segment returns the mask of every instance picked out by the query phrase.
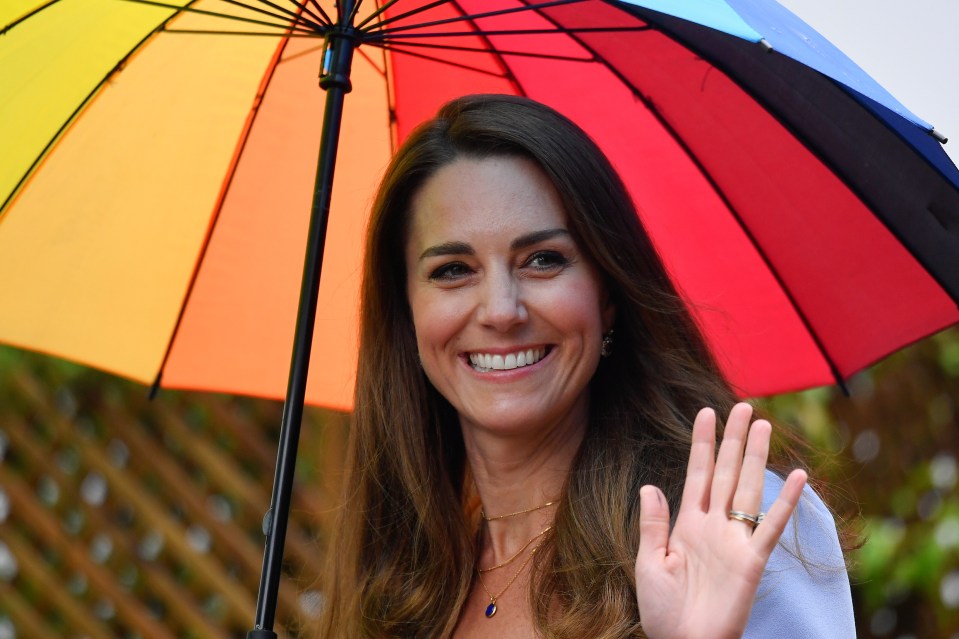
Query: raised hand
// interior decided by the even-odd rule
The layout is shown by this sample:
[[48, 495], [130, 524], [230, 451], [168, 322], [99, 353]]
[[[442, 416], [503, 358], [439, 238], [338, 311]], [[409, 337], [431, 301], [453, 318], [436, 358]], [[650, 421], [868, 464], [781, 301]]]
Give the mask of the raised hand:
[[636, 565], [637, 598], [642, 626], [649, 639], [722, 639], [742, 636], [766, 562], [795, 508], [806, 481], [806, 473], [796, 469], [787, 478], [781, 492], [760, 525], [730, 517], [731, 510], [756, 515], [760, 509], [771, 428], [769, 422], [760, 419], [751, 424], [752, 407], [741, 402], [731, 410], [717, 456], [715, 452], [716, 415], [712, 409], [702, 409], [695, 419], [686, 480], [675, 526], [669, 530], [669, 507], [660, 489], [648, 485], [641, 488], [640, 543]]

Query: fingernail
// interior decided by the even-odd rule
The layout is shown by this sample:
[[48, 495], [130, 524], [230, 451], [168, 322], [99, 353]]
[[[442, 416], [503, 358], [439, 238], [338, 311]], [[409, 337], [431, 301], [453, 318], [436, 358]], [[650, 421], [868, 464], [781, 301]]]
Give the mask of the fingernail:
[[645, 485], [647, 486], [642, 487], [640, 493], [641, 498], [649, 498], [650, 492], [654, 495], [658, 503], [661, 505], [664, 503], [661, 491], [654, 486], [650, 485]]

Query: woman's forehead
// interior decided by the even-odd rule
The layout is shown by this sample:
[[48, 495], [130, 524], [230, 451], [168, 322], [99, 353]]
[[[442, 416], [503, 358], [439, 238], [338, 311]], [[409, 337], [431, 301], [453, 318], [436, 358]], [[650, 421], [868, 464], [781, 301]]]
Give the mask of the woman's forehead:
[[566, 229], [567, 217], [558, 193], [543, 171], [531, 160], [513, 156], [496, 156], [479, 159], [461, 158], [441, 168], [420, 187], [411, 200], [408, 241], [414, 251], [417, 246], [438, 242], [492, 239], [511, 242], [514, 237], [548, 229]]

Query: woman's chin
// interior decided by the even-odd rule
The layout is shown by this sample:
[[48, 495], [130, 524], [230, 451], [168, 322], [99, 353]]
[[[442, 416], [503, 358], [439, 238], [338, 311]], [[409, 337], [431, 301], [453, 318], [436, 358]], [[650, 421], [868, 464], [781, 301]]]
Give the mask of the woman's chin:
[[518, 403], [512, 402], [491, 402], [483, 405], [481, 411], [460, 412], [460, 422], [466, 437], [471, 432], [479, 438], [498, 437], [513, 440], [526, 438], [539, 439], [559, 429], [567, 429], [576, 430], [578, 425], [584, 428], [587, 417], [585, 410], [578, 410], [578, 405], [564, 411], [557, 411], [554, 403], [549, 403], [545, 406], [527, 401]]

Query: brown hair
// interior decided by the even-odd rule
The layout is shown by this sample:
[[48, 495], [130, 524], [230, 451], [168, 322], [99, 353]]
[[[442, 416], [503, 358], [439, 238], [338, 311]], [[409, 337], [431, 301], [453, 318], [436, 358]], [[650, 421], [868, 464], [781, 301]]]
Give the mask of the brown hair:
[[449, 637], [472, 583], [476, 550], [474, 522], [468, 521], [465, 499], [470, 490], [462, 438], [455, 412], [430, 384], [418, 364], [414, 329], [406, 297], [404, 247], [410, 199], [427, 178], [459, 157], [520, 156], [534, 161], [552, 181], [564, 204], [571, 233], [602, 274], [616, 312], [614, 353], [602, 361], [592, 381], [589, 428], [572, 468], [552, 532], [534, 559], [531, 605], [537, 630], [547, 637], [641, 637], [633, 573], [639, 538], [639, 487], [648, 483], [661, 487], [676, 514], [684, 480], [692, 420], [701, 406], [715, 407], [722, 418], [737, 401], [642, 226], [627, 190], [601, 150], [573, 123], [550, 108], [520, 97], [481, 95], [455, 99], [409, 137], [388, 168], [375, 201], [369, 228], [362, 298], [360, 361], [348, 461], [347, 493], [331, 548], [331, 579], [323, 628], [327, 637]]

